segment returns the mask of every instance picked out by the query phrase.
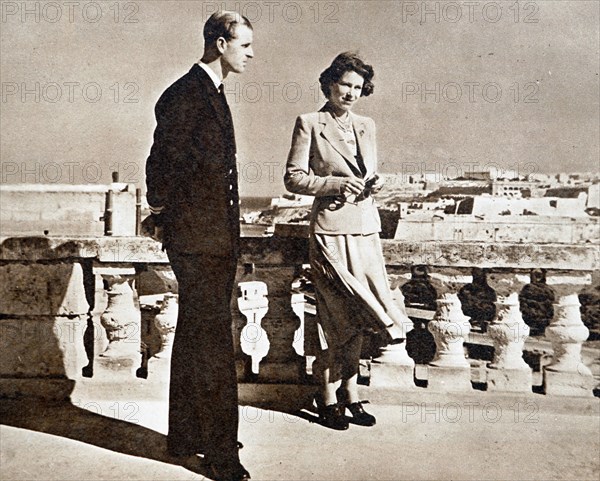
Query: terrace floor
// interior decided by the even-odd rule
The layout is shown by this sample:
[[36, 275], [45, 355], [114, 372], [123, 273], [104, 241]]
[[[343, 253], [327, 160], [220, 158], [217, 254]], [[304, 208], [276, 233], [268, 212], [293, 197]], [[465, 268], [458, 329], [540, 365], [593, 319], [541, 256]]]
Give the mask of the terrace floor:
[[[409, 391], [362, 387], [362, 396], [371, 402], [366, 408], [377, 416], [378, 424], [371, 428], [355, 426], [344, 432], [331, 431], [314, 422], [315, 414], [309, 410], [311, 390], [297, 386], [241, 384], [240, 437], [245, 446], [239, 454], [255, 481], [294, 480], [552, 480], [598, 480], [600, 476], [600, 399], [544, 396], [540, 394], [501, 394], [474, 390], [469, 393], [434, 393], [422, 388]], [[166, 391], [163, 384], [150, 389], [139, 382], [108, 389], [79, 383], [73, 392], [71, 404], [56, 405], [10, 401], [2, 404], [0, 478], [4, 481], [29, 480], [85, 481], [98, 480], [190, 481], [205, 479], [200, 456], [182, 462], [168, 457], [165, 452], [167, 421]]]

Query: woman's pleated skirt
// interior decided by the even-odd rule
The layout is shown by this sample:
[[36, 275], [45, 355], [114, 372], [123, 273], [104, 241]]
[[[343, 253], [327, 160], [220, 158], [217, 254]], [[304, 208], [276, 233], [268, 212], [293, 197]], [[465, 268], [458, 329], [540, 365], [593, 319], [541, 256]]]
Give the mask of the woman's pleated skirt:
[[386, 330], [395, 338], [400, 330], [411, 324], [403, 308], [395, 302], [389, 286], [379, 235], [375, 234], [359, 235], [344, 234], [340, 235], [312, 234], [310, 240], [310, 258], [311, 270], [316, 293], [318, 343], [308, 341], [307, 354], [314, 350], [341, 347], [359, 332], [380, 332]]

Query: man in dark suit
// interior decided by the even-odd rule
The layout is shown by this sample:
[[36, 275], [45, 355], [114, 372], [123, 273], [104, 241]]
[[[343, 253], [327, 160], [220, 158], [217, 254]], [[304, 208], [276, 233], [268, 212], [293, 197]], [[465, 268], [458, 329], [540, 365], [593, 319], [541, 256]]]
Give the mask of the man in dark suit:
[[179, 313], [172, 355], [170, 384], [168, 450], [173, 456], [192, 456], [199, 453], [204, 454], [211, 478], [220, 481], [242, 481], [251, 478], [239, 461], [237, 434], [238, 426], [238, 400], [230, 306], [239, 249], [239, 206], [234, 129], [222, 82], [230, 72], [241, 73], [253, 55], [252, 45], [253, 31], [249, 20], [233, 11], [213, 13], [204, 26], [205, 47], [202, 59], [163, 93], [155, 108], [157, 122], [152, 149], [146, 165], [147, 197], [151, 210], [163, 232], [163, 243], [179, 285]]

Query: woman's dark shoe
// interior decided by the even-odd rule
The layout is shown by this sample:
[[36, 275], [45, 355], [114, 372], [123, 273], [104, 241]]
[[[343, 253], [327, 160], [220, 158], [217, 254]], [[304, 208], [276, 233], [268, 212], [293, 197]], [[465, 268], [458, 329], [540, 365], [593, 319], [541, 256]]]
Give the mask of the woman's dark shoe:
[[344, 414], [344, 408], [338, 403], [335, 404], [319, 407], [319, 416], [321, 424], [326, 427], [337, 430], [347, 430], [349, 426], [348, 420]]
[[366, 412], [363, 407], [361, 402], [357, 402], [346, 405], [353, 417], [349, 420], [354, 424], [365, 426], [374, 426], [376, 423], [376, 418], [372, 415]]

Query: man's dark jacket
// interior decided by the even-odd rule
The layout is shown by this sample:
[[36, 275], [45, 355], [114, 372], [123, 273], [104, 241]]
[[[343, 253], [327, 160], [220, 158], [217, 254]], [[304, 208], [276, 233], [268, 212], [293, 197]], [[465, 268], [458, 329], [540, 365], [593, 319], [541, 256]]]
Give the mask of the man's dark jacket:
[[239, 198], [237, 180], [235, 136], [230, 111], [225, 101], [206, 72], [195, 64], [189, 72], [169, 87], [160, 98], [155, 109], [157, 125], [154, 135], [154, 141], [146, 166], [147, 198], [150, 205], [156, 207], [165, 206], [159, 218], [164, 230], [164, 247], [175, 252], [237, 257], [239, 250]]

